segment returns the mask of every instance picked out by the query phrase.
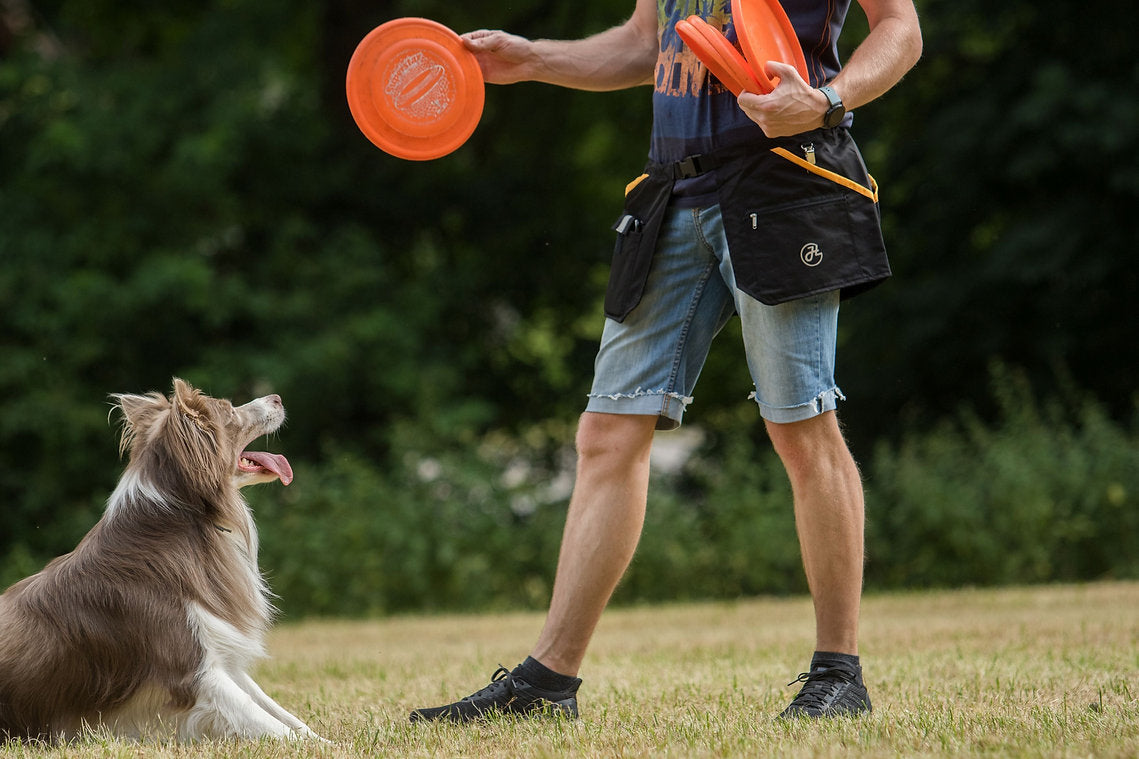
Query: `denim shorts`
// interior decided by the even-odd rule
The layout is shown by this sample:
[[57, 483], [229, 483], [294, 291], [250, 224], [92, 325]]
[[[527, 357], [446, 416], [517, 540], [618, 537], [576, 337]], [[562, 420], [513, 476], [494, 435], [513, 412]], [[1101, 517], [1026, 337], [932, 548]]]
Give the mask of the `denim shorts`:
[[606, 319], [586, 411], [659, 416], [656, 429], [667, 430], [679, 427], [686, 407], [693, 401], [693, 393], [713, 339], [735, 313], [740, 316], [746, 358], [754, 386], [753, 396], [764, 419], [781, 424], [801, 421], [834, 409], [843, 396], [833, 380], [840, 292], [834, 291], [771, 306], [763, 304], [737, 288], [718, 204], [703, 208], [669, 208], [662, 224], [645, 292], [638, 306], [622, 322]]

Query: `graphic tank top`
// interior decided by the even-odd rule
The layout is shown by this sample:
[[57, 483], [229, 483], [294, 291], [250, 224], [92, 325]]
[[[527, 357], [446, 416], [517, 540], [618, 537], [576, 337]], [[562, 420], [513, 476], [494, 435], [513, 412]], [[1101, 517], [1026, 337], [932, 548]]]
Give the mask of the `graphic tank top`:
[[[662, 163], [677, 161], [687, 156], [763, 139], [763, 132], [740, 109], [734, 95], [721, 84], [683, 43], [674, 28], [678, 20], [696, 14], [723, 31], [726, 37], [739, 47], [728, 0], [658, 0], [659, 49], [653, 98], [653, 124], [649, 158]], [[832, 79], [840, 71], [837, 43], [851, 0], [782, 0], [781, 4], [795, 29], [806, 59], [811, 85], [817, 87]]]

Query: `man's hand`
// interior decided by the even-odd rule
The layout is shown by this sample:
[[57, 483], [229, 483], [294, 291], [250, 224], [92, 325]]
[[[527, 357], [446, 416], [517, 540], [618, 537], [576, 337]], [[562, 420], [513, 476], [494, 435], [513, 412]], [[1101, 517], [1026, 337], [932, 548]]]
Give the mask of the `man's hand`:
[[829, 103], [825, 95], [811, 87], [799, 74], [796, 68], [778, 61], [767, 61], [766, 72], [770, 78], [779, 78], [779, 83], [771, 93], [764, 95], [748, 92], [741, 93], [738, 99], [739, 106], [770, 138], [794, 135], [820, 127]]
[[486, 30], [477, 30], [461, 36], [465, 47], [474, 54], [480, 66], [485, 81], [494, 84], [510, 84], [535, 78], [535, 68], [538, 63], [538, 58], [533, 50], [533, 44], [531, 40], [502, 31]]
[[[838, 94], [848, 110], [853, 110], [877, 98], [893, 87], [919, 59], [922, 49], [921, 31], [913, 0], [857, 0], [867, 15], [870, 32], [852, 53], [841, 71], [829, 84]], [[830, 103], [824, 94], [814, 89], [798, 75], [794, 68], [779, 62], [767, 62], [766, 67], [767, 75], [780, 77], [780, 84], [768, 95], [742, 93], [738, 100], [740, 107], [770, 137], [788, 136], [820, 127]]]

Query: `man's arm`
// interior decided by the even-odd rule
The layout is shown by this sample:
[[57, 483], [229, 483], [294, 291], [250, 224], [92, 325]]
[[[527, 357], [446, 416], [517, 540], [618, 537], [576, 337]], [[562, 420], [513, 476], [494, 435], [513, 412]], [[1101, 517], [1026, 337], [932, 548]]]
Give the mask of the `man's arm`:
[[464, 44], [476, 55], [486, 81], [497, 84], [507, 84], [522, 81], [538, 81], [575, 89], [600, 91], [620, 89], [652, 82], [658, 51], [656, 0], [637, 0], [633, 15], [622, 24], [590, 37], [574, 41], [531, 40], [501, 31], [480, 30], [463, 35]]
[[[893, 87], [920, 57], [922, 48], [921, 30], [913, 0], [858, 0], [868, 18], [870, 33], [855, 50], [842, 70], [830, 84], [850, 111], [880, 96]], [[739, 99], [740, 107], [771, 137], [792, 135], [820, 127], [829, 103], [824, 95], [804, 82], [793, 67], [779, 62], [768, 62], [768, 75], [779, 76], [781, 81], [774, 91], [766, 95], [743, 93]]]

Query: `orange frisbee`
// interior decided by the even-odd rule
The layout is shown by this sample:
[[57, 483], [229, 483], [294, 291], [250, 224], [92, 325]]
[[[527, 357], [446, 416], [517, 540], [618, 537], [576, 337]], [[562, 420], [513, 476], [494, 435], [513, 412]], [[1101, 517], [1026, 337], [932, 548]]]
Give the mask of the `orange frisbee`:
[[349, 62], [346, 79], [346, 91], [349, 108], [358, 127], [371, 142], [389, 154], [408, 160], [430, 160], [449, 154], [461, 146], [473, 132], [481, 118], [484, 102], [484, 83], [477, 59], [464, 45], [456, 33], [443, 25], [427, 19], [410, 17], [392, 20], [373, 29], [358, 45]]
[[778, 84], [778, 78], [768, 77], [765, 71], [765, 63], [770, 60], [777, 60], [794, 66], [805, 81], [810, 82], [805, 59], [794, 28], [778, 0], [731, 0], [731, 9], [734, 25], [744, 55], [757, 79], [770, 91]]
[[744, 57], [724, 35], [699, 16], [693, 15], [676, 23], [677, 33], [709, 71], [734, 94], [738, 97], [742, 91], [763, 92], [757, 79], [750, 70]]

